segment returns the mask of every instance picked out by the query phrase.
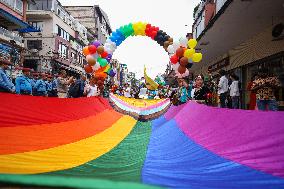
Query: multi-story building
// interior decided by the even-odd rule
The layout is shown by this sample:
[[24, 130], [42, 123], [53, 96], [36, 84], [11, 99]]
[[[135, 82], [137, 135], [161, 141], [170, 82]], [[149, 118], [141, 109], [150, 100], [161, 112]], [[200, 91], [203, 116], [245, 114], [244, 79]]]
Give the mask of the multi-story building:
[[27, 3], [34, 3], [34, 1], [29, 0], [0, 0], [0, 59], [6, 60], [11, 62], [14, 66], [13, 67], [17, 66], [22, 63], [23, 59], [22, 54], [24, 50], [24, 41], [22, 33], [29, 32], [34, 32], [38, 30], [29, 25], [26, 21], [26, 13]]
[[66, 10], [68, 10], [72, 16], [85, 26], [88, 30], [88, 37], [89, 41], [98, 40], [104, 43], [109, 36], [112, 32], [109, 20], [106, 13], [97, 5], [93, 6], [65, 6]]
[[[193, 27], [193, 37], [198, 39], [198, 44], [196, 48], [203, 53], [203, 58], [202, 62], [193, 65], [191, 69], [197, 74], [207, 74], [209, 71], [213, 76], [217, 74], [219, 70], [224, 69], [230, 73], [234, 73], [239, 76], [242, 85], [241, 92], [242, 108], [246, 108], [249, 101], [249, 93], [247, 90], [247, 85], [251, 79], [258, 71], [259, 67], [266, 67], [274, 74], [280, 78], [284, 85], [284, 4], [283, 0], [275, 0], [271, 1], [259, 0], [213, 0], [211, 1], [202, 1], [198, 9], [195, 14], [195, 21]], [[277, 94], [277, 99], [283, 107], [284, 105], [284, 87]]]
[[82, 48], [89, 43], [87, 39], [87, 29], [77, 20], [70, 15], [60, 3], [58, 0], [38, 0], [34, 3], [28, 3], [27, 18], [28, 22], [35, 27], [40, 28], [40, 32], [32, 34], [25, 34], [25, 44], [28, 50], [25, 56], [24, 66], [32, 68], [35, 70], [43, 72], [50, 72], [57, 73], [61, 69], [65, 69], [70, 74], [74, 75], [84, 73], [83, 66], [85, 59], [82, 53]]

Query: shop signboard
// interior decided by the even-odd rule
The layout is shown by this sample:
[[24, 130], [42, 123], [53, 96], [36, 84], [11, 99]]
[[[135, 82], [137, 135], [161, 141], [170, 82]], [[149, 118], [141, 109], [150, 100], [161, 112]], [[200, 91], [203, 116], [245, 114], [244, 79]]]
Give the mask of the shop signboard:
[[210, 73], [218, 71], [226, 67], [230, 64], [230, 60], [229, 57], [227, 57], [218, 62], [214, 64], [209, 66], [208, 68], [208, 72]]

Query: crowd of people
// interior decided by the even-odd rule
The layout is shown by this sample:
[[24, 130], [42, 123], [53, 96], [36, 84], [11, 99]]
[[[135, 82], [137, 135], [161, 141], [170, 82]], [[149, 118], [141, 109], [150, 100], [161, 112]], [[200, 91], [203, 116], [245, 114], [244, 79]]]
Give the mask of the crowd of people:
[[[5, 71], [10, 66], [8, 61], [0, 61], [0, 92], [14, 93], [18, 94], [27, 95], [52, 97], [67, 98], [73, 98], [97, 96], [101, 96], [108, 97], [110, 92], [121, 96], [144, 99], [152, 99], [171, 98], [173, 105], [180, 105], [192, 100], [211, 106], [218, 106], [222, 108], [240, 109], [240, 84], [238, 76], [234, 74], [228, 74], [223, 70], [219, 71], [219, 78], [217, 83], [210, 75], [206, 77], [199, 75], [195, 77], [193, 81], [189, 81], [183, 78], [178, 78], [178, 87], [173, 87], [168, 85], [160, 86], [155, 90], [150, 90], [146, 87], [147, 83], [143, 82], [132, 86], [127, 83], [120, 87], [116, 85], [94, 77], [88, 78], [82, 74], [80, 78], [68, 77], [65, 70], [61, 70], [59, 75], [53, 75], [42, 73], [33, 72], [28, 68], [23, 68], [21, 73], [13, 81]], [[250, 109], [278, 111], [278, 104], [276, 100], [275, 93], [281, 86], [279, 79], [273, 75], [269, 75], [267, 69], [260, 69], [248, 85], [248, 89], [250, 92]]]
[[28, 68], [22, 68], [22, 74], [18, 75], [13, 81], [10, 77], [6, 72], [10, 65], [10, 63], [5, 61], [0, 61], [0, 92], [12, 93], [24, 95], [28, 95], [49, 97], [70, 98], [89, 97], [94, 96], [98, 96], [102, 95], [103, 88], [104, 82], [96, 78], [92, 78], [88, 79], [82, 74], [80, 78], [76, 78], [72, 76], [67, 76], [66, 70], [61, 70], [59, 75], [53, 75], [45, 73], [40, 73], [34, 72]]
[[[200, 103], [206, 104], [212, 106], [218, 106], [222, 108], [240, 109], [240, 84], [238, 75], [232, 74], [228, 75], [225, 70], [219, 70], [219, 82], [214, 82], [211, 76], [205, 78], [201, 75], [199, 75], [192, 81], [187, 82], [185, 79], [178, 79], [179, 86], [177, 90], [173, 90], [173, 93], [170, 97], [175, 105], [185, 104], [188, 100], [194, 100]], [[270, 74], [267, 69], [260, 69], [249, 84], [248, 89], [250, 93], [250, 108], [248, 109], [254, 110], [258, 109], [263, 111], [267, 110], [272, 111], [278, 111], [278, 103], [275, 94], [277, 90], [281, 87], [281, 83], [279, 79], [275, 76]]]

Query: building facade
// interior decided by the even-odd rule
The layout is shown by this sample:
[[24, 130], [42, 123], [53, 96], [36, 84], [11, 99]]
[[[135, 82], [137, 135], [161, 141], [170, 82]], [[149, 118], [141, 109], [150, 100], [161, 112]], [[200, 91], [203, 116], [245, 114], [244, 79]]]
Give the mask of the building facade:
[[12, 63], [12, 71], [16, 67], [22, 65], [23, 61], [23, 54], [25, 49], [24, 46], [24, 42], [23, 33], [32, 32], [38, 31], [26, 22], [26, 15], [27, 3], [34, 3], [34, 1], [22, 0], [0, 0], [0, 60], [4, 60], [8, 61]]
[[[197, 48], [203, 53], [203, 58], [202, 62], [194, 64], [191, 69], [196, 74], [205, 74], [210, 73], [216, 76], [219, 70], [224, 69], [230, 73], [234, 73], [239, 76], [241, 84], [241, 93], [242, 108], [246, 109], [249, 102], [249, 93], [247, 86], [253, 76], [257, 73], [259, 69], [265, 67], [269, 69], [270, 73], [279, 77], [284, 85], [284, 34], [283, 30], [284, 16], [284, 4], [282, 0], [266, 1], [217, 0], [202, 2], [199, 8], [195, 15], [195, 21], [193, 27], [193, 37], [198, 39], [198, 44]], [[284, 87], [277, 94], [277, 99], [280, 103], [280, 106], [284, 106]], [[274, 35], [276, 27], [280, 28], [280, 33], [276, 36]], [[214, 10], [210, 9], [215, 6]], [[281, 32], [281, 24], [282, 26], [282, 35]]]
[[106, 13], [97, 5], [93, 6], [67, 6], [65, 7], [72, 16], [85, 26], [88, 30], [88, 39], [89, 41], [98, 40], [104, 43], [108, 37], [109, 37], [112, 32], [109, 20]]
[[36, 3], [28, 3], [27, 20], [31, 25], [40, 29], [40, 32], [25, 35], [25, 44], [28, 50], [25, 54], [25, 59], [24, 66], [28, 67], [40, 72], [58, 73], [60, 69], [64, 69], [71, 75], [78, 75], [84, 72], [83, 66], [85, 62], [85, 58], [82, 52], [82, 48], [88, 44], [87, 35], [87, 29], [77, 20], [70, 15], [60, 3], [58, 0], [37, 0]]

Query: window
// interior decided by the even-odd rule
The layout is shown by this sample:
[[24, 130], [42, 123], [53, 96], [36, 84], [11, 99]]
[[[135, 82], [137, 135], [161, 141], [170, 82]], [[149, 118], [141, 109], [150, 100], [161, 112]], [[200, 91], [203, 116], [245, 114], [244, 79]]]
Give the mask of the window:
[[57, 24], [57, 32], [58, 36], [59, 36], [66, 40], [66, 41], [70, 41], [70, 34], [64, 30], [59, 26]]
[[37, 0], [33, 2], [28, 2], [28, 9], [31, 10], [51, 10], [52, 6], [52, 0]]
[[16, 0], [15, 4], [16, 2], [15, 7], [15, 9], [22, 13], [23, 11], [23, 4], [22, 0]]
[[42, 48], [42, 40], [27, 40], [27, 48], [30, 49], [34, 49], [41, 50]]
[[32, 21], [34, 22], [30, 22], [28, 23], [36, 28], [40, 29], [42, 32], [43, 28], [43, 22], [39, 21]]
[[59, 42], [59, 46], [58, 50], [59, 56], [65, 59], [68, 59], [68, 51], [69, 53], [68, 46], [67, 45], [60, 43]]

